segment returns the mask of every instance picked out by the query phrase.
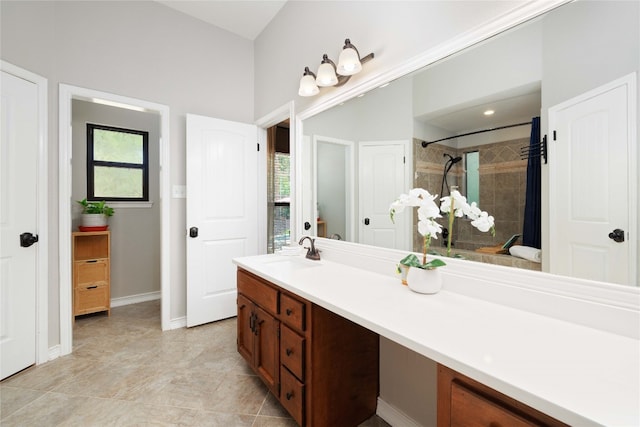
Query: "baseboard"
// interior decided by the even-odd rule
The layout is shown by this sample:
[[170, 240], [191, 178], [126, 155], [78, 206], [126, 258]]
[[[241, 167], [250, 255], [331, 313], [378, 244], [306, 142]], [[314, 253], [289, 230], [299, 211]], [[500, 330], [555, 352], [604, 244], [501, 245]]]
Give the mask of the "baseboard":
[[156, 291], [152, 292], [116, 298], [111, 299], [111, 308], [116, 307], [139, 303], [144, 302], [161, 299], [161, 291]]
[[186, 317], [185, 316], [173, 319], [170, 320], [170, 326], [169, 328], [170, 330], [182, 328], [186, 327], [187, 325]]
[[50, 361], [58, 358], [61, 354], [61, 346], [58, 344], [53, 346], [48, 349], [48, 361]]
[[378, 397], [376, 415], [377, 415], [393, 427], [423, 427], [423, 426], [393, 406]]

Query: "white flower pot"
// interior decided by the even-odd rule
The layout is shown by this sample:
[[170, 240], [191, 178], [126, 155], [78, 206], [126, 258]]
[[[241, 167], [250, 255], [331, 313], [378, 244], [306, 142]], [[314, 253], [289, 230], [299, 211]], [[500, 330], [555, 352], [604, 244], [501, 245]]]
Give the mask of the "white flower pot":
[[442, 280], [440, 268], [429, 269], [424, 269], [413, 267], [408, 270], [407, 280], [408, 286], [414, 292], [425, 294], [434, 294], [440, 291], [442, 287]]
[[103, 214], [81, 214], [81, 225], [85, 227], [101, 227], [107, 225], [107, 216]]

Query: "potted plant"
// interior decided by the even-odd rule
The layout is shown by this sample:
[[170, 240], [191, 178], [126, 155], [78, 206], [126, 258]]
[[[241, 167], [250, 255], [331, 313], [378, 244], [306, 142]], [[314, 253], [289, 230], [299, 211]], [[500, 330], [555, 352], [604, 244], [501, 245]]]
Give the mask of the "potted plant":
[[81, 227], [104, 227], [106, 230], [107, 222], [107, 218], [113, 215], [114, 209], [106, 205], [106, 201], [89, 201], [85, 198], [82, 200], [77, 201], [83, 208], [81, 219]]
[[450, 195], [440, 199], [441, 203], [440, 208], [435, 202], [436, 196], [421, 188], [411, 189], [408, 194], [401, 194], [399, 198], [391, 204], [389, 211], [392, 222], [395, 214], [403, 211], [405, 207], [416, 207], [418, 216], [418, 233], [423, 236], [422, 255], [421, 261], [414, 253], [410, 254], [401, 260], [398, 266], [398, 271], [406, 276], [406, 280], [403, 279], [403, 283], [416, 292], [425, 293], [437, 293], [441, 287], [441, 280], [437, 268], [447, 265], [440, 259], [436, 257], [427, 263], [427, 253], [432, 239], [437, 239], [437, 233], [442, 232], [442, 226], [436, 222], [436, 218], [441, 218], [440, 212], [448, 215], [449, 234], [447, 241], [447, 257], [451, 257], [451, 248], [454, 218], [466, 216], [471, 221], [471, 225], [483, 232], [489, 231], [495, 236], [494, 218], [486, 212], [479, 209], [475, 202], [469, 204], [464, 196], [463, 197], [454, 185]]
[[[402, 280], [413, 290], [422, 293], [435, 293], [439, 291], [441, 286], [441, 280], [437, 268], [446, 265], [441, 259], [435, 258], [427, 263], [427, 252], [432, 238], [437, 239], [437, 235], [442, 229], [441, 225], [436, 222], [436, 218], [440, 218], [440, 210], [434, 200], [437, 196], [432, 195], [422, 188], [415, 188], [410, 190], [408, 194], [401, 194], [399, 198], [391, 204], [389, 211], [392, 222], [395, 214], [403, 211], [405, 207], [416, 207], [418, 216], [418, 233], [423, 236], [422, 255], [422, 261], [414, 254], [410, 254], [401, 260], [398, 266], [398, 271], [406, 273], [406, 280]], [[429, 277], [426, 272], [430, 272]]]

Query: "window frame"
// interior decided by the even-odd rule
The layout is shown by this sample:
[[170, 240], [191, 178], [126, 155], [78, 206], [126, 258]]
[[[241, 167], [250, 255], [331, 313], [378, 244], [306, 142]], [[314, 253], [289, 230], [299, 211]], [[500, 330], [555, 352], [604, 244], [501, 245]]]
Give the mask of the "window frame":
[[[92, 201], [104, 200], [106, 201], [129, 202], [149, 202], [149, 132], [91, 123], [87, 123], [87, 165], [86, 169], [87, 175], [87, 200]], [[116, 132], [133, 134], [142, 136], [143, 142], [143, 156], [142, 163], [132, 163], [94, 160], [94, 129]], [[95, 196], [94, 170], [95, 166], [134, 169], [138, 169], [142, 170], [142, 197], [101, 197]]]

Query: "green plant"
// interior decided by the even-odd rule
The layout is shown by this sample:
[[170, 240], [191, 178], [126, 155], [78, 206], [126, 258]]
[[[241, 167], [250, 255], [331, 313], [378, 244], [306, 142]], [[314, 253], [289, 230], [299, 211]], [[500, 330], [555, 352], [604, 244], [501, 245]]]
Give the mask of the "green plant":
[[106, 205], [106, 203], [104, 200], [95, 202], [90, 202], [85, 198], [82, 200], [77, 201], [83, 208], [83, 214], [102, 214], [108, 217], [112, 216], [114, 213], [114, 209]]

